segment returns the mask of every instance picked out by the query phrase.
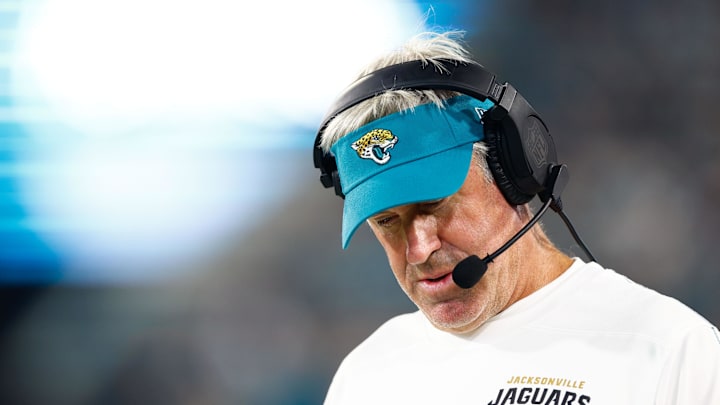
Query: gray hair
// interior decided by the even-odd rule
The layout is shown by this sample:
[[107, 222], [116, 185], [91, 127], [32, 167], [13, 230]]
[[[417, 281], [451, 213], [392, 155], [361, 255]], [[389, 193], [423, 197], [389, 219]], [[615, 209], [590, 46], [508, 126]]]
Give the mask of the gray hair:
[[[416, 106], [433, 102], [439, 108], [444, 108], [445, 100], [458, 94], [457, 92], [445, 90], [391, 90], [355, 105], [342, 112], [329, 122], [323, 133], [321, 147], [325, 152], [329, 151], [333, 144], [345, 135], [372, 121], [393, 113], [406, 110], [413, 110]], [[416, 35], [397, 50], [382, 57], [365, 67], [358, 78], [384, 67], [409, 61], [418, 60], [426, 65], [431, 64], [436, 70], [447, 71], [444, 60], [452, 63], [477, 64], [470, 56], [469, 52], [461, 42], [464, 32], [460, 31], [449, 31], [443, 33], [427, 32]], [[474, 145], [474, 159], [483, 170], [487, 181], [492, 182], [492, 175], [487, 167], [486, 156], [487, 147], [484, 143], [479, 142]]]

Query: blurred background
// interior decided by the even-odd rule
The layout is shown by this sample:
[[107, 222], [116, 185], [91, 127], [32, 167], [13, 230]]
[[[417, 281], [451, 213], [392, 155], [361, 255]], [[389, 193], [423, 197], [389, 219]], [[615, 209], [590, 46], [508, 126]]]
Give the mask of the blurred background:
[[[571, 181], [563, 197], [567, 214], [600, 262], [654, 289], [679, 299], [716, 324], [720, 324], [720, 273], [714, 257], [720, 238], [720, 51], [720, 3], [709, 0], [669, 1], [581, 2], [566, 0], [527, 1], [341, 1], [265, 2], [137, 0], [95, 2], [90, 0], [0, 0], [0, 404], [319, 404], [343, 356], [391, 315], [415, 310], [393, 278], [380, 248], [363, 226], [346, 252], [340, 249], [341, 200], [321, 187], [310, 157], [315, 130], [329, 103], [366, 62], [417, 32], [435, 27], [463, 30], [476, 59], [520, 90], [544, 117], [555, 137], [560, 159], [570, 166]], [[543, 222], [554, 240], [567, 254], [583, 256], [557, 217], [548, 213]]]

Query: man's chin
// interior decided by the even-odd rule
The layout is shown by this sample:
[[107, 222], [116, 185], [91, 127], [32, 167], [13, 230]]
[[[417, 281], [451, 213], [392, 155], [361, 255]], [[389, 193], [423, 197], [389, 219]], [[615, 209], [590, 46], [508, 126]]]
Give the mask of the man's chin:
[[454, 333], [468, 333], [478, 328], [483, 322], [477, 310], [473, 310], [465, 303], [461, 301], [452, 301], [435, 304], [430, 308], [423, 309], [423, 312], [433, 326], [441, 330]]

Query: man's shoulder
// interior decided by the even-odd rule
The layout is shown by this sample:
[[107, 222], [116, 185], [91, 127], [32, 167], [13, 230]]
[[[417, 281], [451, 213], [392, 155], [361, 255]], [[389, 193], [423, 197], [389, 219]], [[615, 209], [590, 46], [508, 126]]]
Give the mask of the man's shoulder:
[[381, 361], [387, 360], [387, 356], [392, 355], [396, 355], [405, 350], [407, 350], [422, 342], [425, 336], [426, 320], [420, 311], [403, 314], [395, 316], [385, 322], [349, 353], [344, 362], [347, 363], [370, 362]]
[[702, 319], [696, 312], [677, 299], [664, 294], [654, 289], [639, 283], [611, 269], [604, 269], [593, 273], [588, 280], [592, 286], [590, 291], [594, 293], [596, 299], [614, 311], [625, 312], [629, 309], [637, 309], [642, 310], [632, 315], [640, 315], [644, 313], [648, 315], [656, 315], [666, 320], [671, 316], [697, 321]]
[[595, 263], [588, 263], [577, 274], [578, 282], [572, 284], [577, 287], [576, 291], [566, 291], [560, 303], [569, 313], [575, 314], [571, 318], [591, 329], [600, 330], [610, 333], [637, 333], [663, 340], [689, 329], [708, 322], [695, 311], [675, 298], [663, 294], [653, 289], [638, 283], [611, 269], [605, 269]]
[[375, 350], [391, 349], [397, 345], [406, 345], [422, 338], [427, 321], [419, 310], [414, 312], [398, 315], [393, 317], [386, 321], [361, 343], [359, 347]]

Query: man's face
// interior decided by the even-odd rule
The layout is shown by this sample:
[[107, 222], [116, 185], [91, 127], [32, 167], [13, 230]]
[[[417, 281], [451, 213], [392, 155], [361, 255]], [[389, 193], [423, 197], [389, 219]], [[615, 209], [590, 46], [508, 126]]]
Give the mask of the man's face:
[[482, 257], [498, 248], [527, 222], [516, 209], [508, 204], [495, 185], [487, 182], [481, 169], [473, 162], [464, 184], [458, 192], [442, 200], [399, 206], [375, 215], [368, 220], [371, 228], [387, 254], [391, 268], [402, 289], [436, 327], [453, 332], [467, 332], [475, 329], [488, 319], [506, 308], [521, 293], [518, 268], [519, 261], [518, 244], [514, 245], [489, 265], [488, 270], [479, 283], [470, 289], [462, 289], [454, 284], [451, 273], [457, 263], [472, 254]]

